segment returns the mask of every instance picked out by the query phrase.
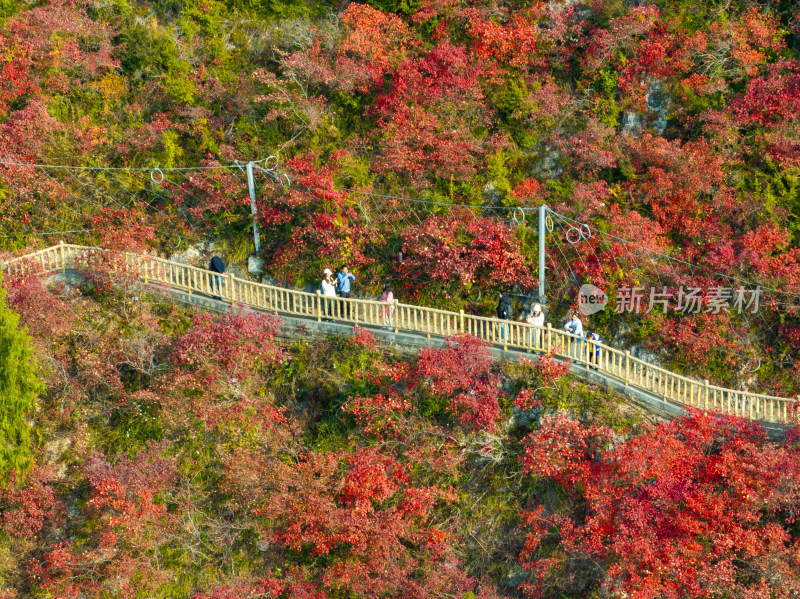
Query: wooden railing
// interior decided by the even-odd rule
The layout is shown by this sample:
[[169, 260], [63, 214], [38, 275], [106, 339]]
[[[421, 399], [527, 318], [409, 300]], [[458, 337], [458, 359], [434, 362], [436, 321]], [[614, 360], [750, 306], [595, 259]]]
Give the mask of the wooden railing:
[[219, 297], [263, 310], [318, 320], [325, 319], [433, 336], [444, 336], [467, 333], [507, 349], [526, 350], [553, 354], [590, 367], [629, 386], [645, 390], [671, 402], [706, 410], [772, 423], [793, 424], [799, 422], [798, 400], [728, 389], [679, 375], [631, 356], [629, 352], [595, 344], [559, 329], [534, 327], [524, 323], [470, 315], [395, 302], [391, 305], [378, 301], [332, 297], [243, 280], [229, 274], [217, 275], [207, 270], [154, 257], [60, 243], [56, 246], [4, 262], [1, 268], [8, 274], [45, 273], [95, 267], [102, 262], [111, 272], [128, 273], [148, 283], [158, 283], [172, 288]]

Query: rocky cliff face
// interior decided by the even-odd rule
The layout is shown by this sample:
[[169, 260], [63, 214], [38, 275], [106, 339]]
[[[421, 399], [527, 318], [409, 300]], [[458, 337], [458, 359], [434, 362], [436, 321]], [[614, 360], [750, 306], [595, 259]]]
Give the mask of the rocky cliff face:
[[627, 132], [634, 136], [640, 135], [646, 128], [658, 135], [664, 135], [667, 125], [667, 115], [671, 102], [669, 94], [664, 88], [662, 80], [654, 79], [651, 83], [646, 94], [647, 108], [646, 112], [623, 111], [621, 119], [622, 132]]

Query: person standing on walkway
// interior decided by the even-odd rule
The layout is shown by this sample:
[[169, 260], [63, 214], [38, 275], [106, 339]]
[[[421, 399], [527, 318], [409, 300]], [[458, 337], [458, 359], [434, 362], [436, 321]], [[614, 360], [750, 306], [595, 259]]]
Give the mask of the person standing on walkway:
[[[355, 276], [349, 272], [347, 265], [342, 265], [336, 275], [338, 292], [339, 296], [348, 300], [351, 298], [351, 283], [356, 280]], [[350, 318], [350, 305], [349, 301], [344, 302], [347, 318]]]
[[323, 302], [323, 313], [326, 317], [331, 318], [333, 314], [333, 301], [331, 298], [336, 298], [336, 287], [333, 278], [333, 274], [331, 270], [326, 268], [323, 272], [324, 274], [320, 287], [321, 292], [324, 297]]
[[[221, 286], [220, 275], [225, 273], [226, 267], [222, 259], [214, 252], [212, 252], [212, 257], [209, 264], [209, 271], [220, 274], [213, 276], [211, 289], [213, 299], [221, 299]], [[219, 295], [213, 295], [215, 292]]]
[[578, 338], [573, 341], [573, 353], [575, 358], [580, 358], [581, 345], [584, 334], [583, 324], [581, 320], [578, 312], [573, 312], [570, 320], [565, 324], [564, 329], [569, 333], [570, 333]]
[[596, 330], [589, 335], [590, 351], [589, 362], [594, 365], [594, 369], [597, 370], [599, 366], [600, 346], [603, 342], [602, 338]]
[[384, 290], [380, 300], [386, 306], [382, 306], [380, 310], [380, 314], [384, 319], [387, 329], [392, 330], [395, 297], [394, 297], [391, 285], [388, 281], [384, 286]]
[[532, 312], [528, 314], [525, 322], [535, 328], [531, 329], [529, 336], [529, 345], [532, 345], [533, 349], [541, 350], [542, 348], [541, 340], [542, 332], [542, 328], [544, 325], [544, 315], [542, 311], [541, 305], [537, 303], [533, 307]]
[[[513, 308], [510, 296], [506, 293], [500, 293], [498, 305], [496, 310], [497, 314], [497, 318], [503, 321], [507, 321], [513, 318]], [[503, 322], [500, 326], [500, 337], [501, 341], [507, 339], [508, 337], [509, 326], [507, 322]]]

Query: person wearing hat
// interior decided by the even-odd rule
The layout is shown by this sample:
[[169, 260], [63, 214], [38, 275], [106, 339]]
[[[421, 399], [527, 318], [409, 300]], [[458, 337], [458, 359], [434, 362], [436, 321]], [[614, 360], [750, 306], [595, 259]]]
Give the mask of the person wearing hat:
[[[336, 287], [333, 278], [333, 273], [330, 269], [326, 268], [323, 272], [324, 275], [321, 283], [320, 290], [322, 294], [326, 298], [336, 298]], [[332, 316], [332, 299], [325, 299], [323, 303], [323, 311], [326, 316]]]
[[537, 303], [533, 306], [533, 310], [526, 316], [526, 323], [535, 327], [529, 333], [529, 345], [536, 349], [542, 349], [541, 338], [542, 328], [544, 325], [544, 315], [542, 311], [541, 305]]

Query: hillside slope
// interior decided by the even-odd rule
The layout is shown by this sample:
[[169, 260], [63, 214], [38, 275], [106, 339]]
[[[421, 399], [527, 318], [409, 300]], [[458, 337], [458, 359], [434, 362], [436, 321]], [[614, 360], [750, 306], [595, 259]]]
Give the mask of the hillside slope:
[[[589, 319], [605, 338], [656, 352], [656, 359], [717, 382], [781, 394], [798, 393], [800, 266], [798, 262], [800, 73], [797, 7], [790, 1], [628, 3], [617, 0], [467, 4], [445, 1], [329, 5], [296, 1], [224, 2], [215, 0], [106, 3], [56, 0], [31, 6], [11, 1], [2, 4], [3, 83], [0, 87], [0, 215], [5, 233], [0, 245], [11, 251], [61, 238], [89, 244], [164, 252], [214, 240], [234, 262], [254, 251], [246, 173], [234, 163], [276, 155], [254, 172], [266, 272], [287, 284], [317, 283], [322, 269], [346, 262], [359, 274], [358, 292], [375, 293], [388, 278], [402, 299], [490, 314], [498, 290], [516, 292], [519, 310], [536, 283], [537, 222], [531, 211], [545, 202], [565, 217], [594, 227], [594, 238], [572, 245], [564, 220], [549, 237], [549, 317], [555, 324], [576, 301], [580, 284], [595, 283], [613, 298], [641, 286], [647, 306], [651, 289], [671, 293], [673, 304], [638, 314], [607, 310]], [[736, 288], [766, 287], [755, 313], [733, 310]], [[704, 303], [687, 312], [675, 310], [679, 292], [697, 287]], [[754, 377], [747, 366], [757, 357], [762, 366]]]
[[778, 444], [744, 421], [694, 415], [669, 423], [653, 423], [612, 394], [580, 384], [549, 359], [494, 365], [485, 344], [467, 335], [451, 339], [449, 346], [406, 358], [379, 349], [367, 330], [315, 343], [277, 344], [279, 317], [254, 313], [213, 316], [99, 277], [85, 292], [61, 285], [46, 290], [36, 278], [6, 280], [9, 303], [27, 326], [45, 390], [32, 417], [33, 467], [9, 478], [0, 490], [0, 595], [10, 597], [356, 598], [592, 597], [597, 595], [651, 597], [795, 597], [800, 587], [800, 532], [796, 515], [800, 497], [800, 444], [794, 431]]

